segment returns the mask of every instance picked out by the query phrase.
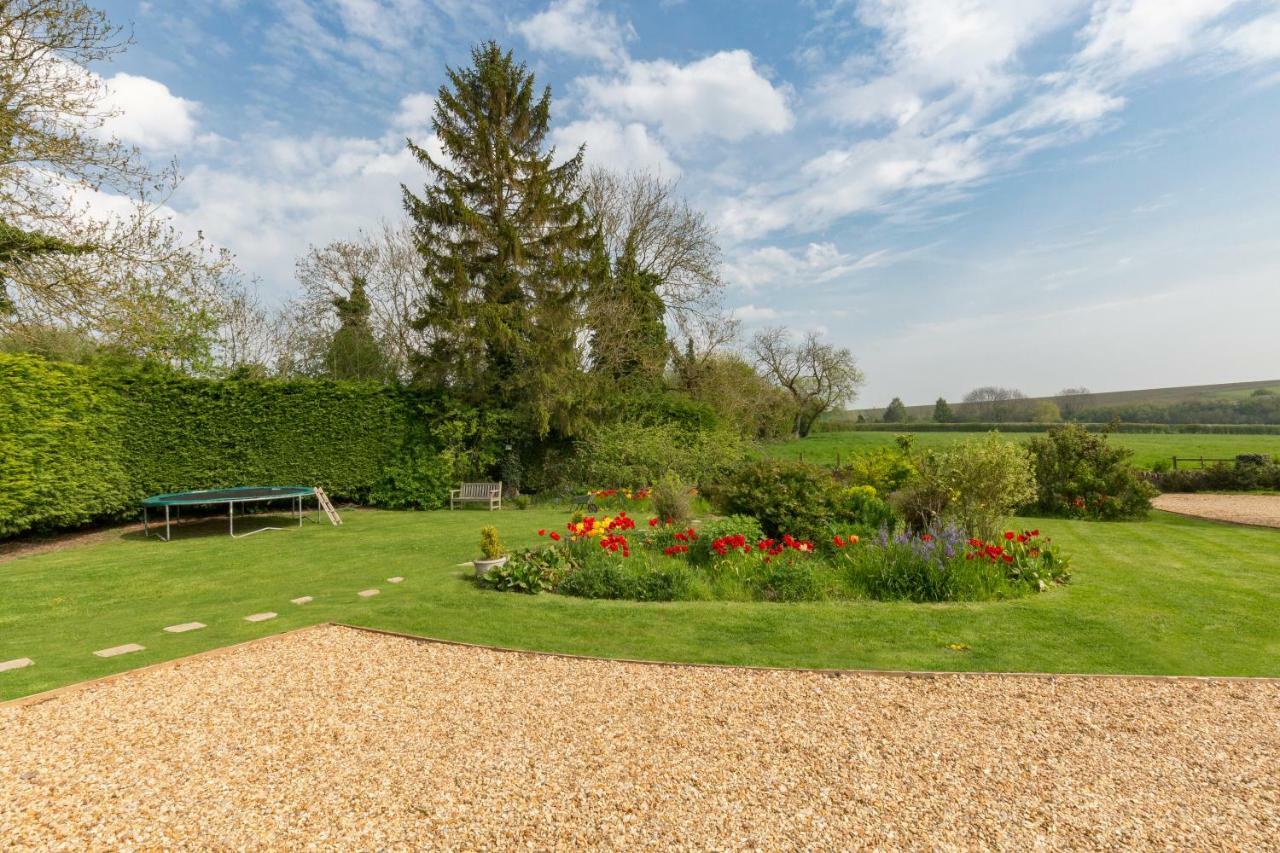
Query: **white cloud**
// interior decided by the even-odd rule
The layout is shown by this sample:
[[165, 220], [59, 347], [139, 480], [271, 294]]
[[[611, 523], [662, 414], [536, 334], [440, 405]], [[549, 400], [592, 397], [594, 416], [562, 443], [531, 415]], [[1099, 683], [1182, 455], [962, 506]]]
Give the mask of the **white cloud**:
[[813, 242], [801, 249], [791, 250], [776, 246], [766, 246], [744, 252], [730, 258], [726, 264], [724, 273], [726, 282], [748, 292], [771, 288], [794, 288], [826, 283], [858, 271], [884, 265], [895, 259], [888, 250], [879, 250], [858, 257], [842, 252], [831, 242]]
[[108, 93], [106, 103], [107, 107], [120, 111], [105, 123], [103, 130], [127, 143], [151, 150], [173, 150], [190, 144], [197, 139], [197, 115], [201, 106], [196, 102], [174, 95], [165, 84], [146, 77], [133, 75], [121, 72], [104, 81]]
[[1225, 42], [1226, 47], [1246, 61], [1257, 62], [1280, 59], [1280, 11], [1272, 14], [1260, 17], [1243, 25], [1226, 37]]
[[1124, 107], [1126, 100], [1122, 96], [1112, 95], [1080, 84], [1060, 90], [1047, 92], [1032, 99], [1018, 114], [1014, 124], [1017, 130], [1056, 124], [1080, 125], [1090, 123]]
[[1208, 24], [1238, 4], [1241, 0], [1096, 0], [1089, 23], [1082, 32], [1085, 43], [1077, 58], [1080, 63], [1108, 68], [1114, 74], [1126, 76], [1149, 70], [1178, 57], [1188, 55], [1202, 46], [1201, 38]]
[[795, 121], [784, 93], [756, 70], [750, 53], [744, 50], [721, 51], [683, 66], [666, 60], [629, 63], [618, 76], [610, 78], [590, 77], [579, 80], [590, 108], [626, 120], [641, 121], [658, 125], [667, 138], [684, 144], [705, 136], [737, 141], [754, 134], [775, 134], [789, 130]]
[[[929, 0], [870, 0], [857, 7], [860, 22], [883, 33], [878, 47], [879, 63], [871, 63], [862, 51], [852, 54], [839, 70], [822, 78], [815, 87], [824, 108], [836, 121], [857, 124], [890, 120], [900, 125], [922, 115], [946, 122], [957, 110], [984, 111], [1003, 101], [1016, 87], [1019, 79], [1013, 68], [1022, 53], [1035, 41], [1065, 22], [1084, 0], [954, 2]], [[925, 105], [933, 101], [946, 109], [924, 113]]]
[[596, 0], [555, 0], [544, 10], [518, 23], [514, 27], [534, 50], [562, 52], [571, 55], [598, 60], [608, 66], [627, 62], [626, 42], [635, 37], [634, 29], [628, 24], [620, 23], [615, 17], [600, 10]]
[[779, 312], [772, 308], [764, 306], [757, 306], [753, 304], [747, 304], [733, 309], [732, 314], [734, 318], [748, 324], [757, 324], [778, 319], [780, 316]]
[[681, 171], [660, 141], [654, 138], [643, 124], [633, 122], [625, 124], [609, 119], [585, 119], [554, 129], [550, 135], [550, 140], [562, 156], [571, 155], [583, 142], [587, 145], [586, 158], [589, 163], [619, 171], [650, 171], [668, 178], [678, 177]]
[[417, 92], [405, 96], [400, 100], [399, 110], [393, 119], [393, 127], [400, 130], [418, 130], [430, 127], [436, 103], [434, 95], [423, 92]]

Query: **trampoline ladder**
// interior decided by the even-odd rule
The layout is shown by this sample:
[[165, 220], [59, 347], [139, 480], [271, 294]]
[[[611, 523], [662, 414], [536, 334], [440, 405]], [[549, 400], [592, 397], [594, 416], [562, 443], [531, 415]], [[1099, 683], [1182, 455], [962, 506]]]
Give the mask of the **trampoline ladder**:
[[331, 501], [325, 492], [321, 487], [316, 487], [314, 491], [320, 508], [324, 511], [332, 525], [337, 526], [343, 523], [341, 518], [334, 507]]

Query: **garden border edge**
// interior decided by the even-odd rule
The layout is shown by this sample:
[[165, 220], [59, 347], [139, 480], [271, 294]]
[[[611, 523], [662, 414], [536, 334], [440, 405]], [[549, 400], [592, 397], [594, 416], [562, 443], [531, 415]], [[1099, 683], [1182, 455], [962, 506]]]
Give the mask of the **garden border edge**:
[[243, 648], [329, 627], [334, 627], [426, 643], [537, 657], [546, 657], [580, 661], [614, 663], [674, 668], [690, 668], [768, 673], [773, 672], [809, 673], [831, 677], [876, 677], [911, 678], [927, 680], [950, 677], [1008, 677], [1034, 679], [1101, 679], [1127, 681], [1213, 683], [1263, 683], [1280, 684], [1280, 677], [1264, 676], [1218, 676], [1102, 673], [1070, 673], [963, 670], [897, 670], [858, 668], [841, 669], [832, 668], [778, 667], [743, 664], [728, 664], [603, 657], [559, 652], [551, 652], [457, 641], [342, 622], [326, 621], [109, 674], [31, 694], [0, 701], [0, 709], [42, 704], [66, 694], [108, 684], [125, 677], [223, 655]]
[[834, 677], [857, 676], [881, 676], [899, 678], [935, 679], [956, 676], [1029, 678], [1034, 679], [1103, 679], [1129, 681], [1235, 683], [1280, 683], [1280, 676], [1237, 676], [1051, 672], [964, 670], [904, 670], [857, 668], [816, 668], [697, 662], [688, 662], [592, 656], [560, 652], [551, 652], [473, 643], [426, 636], [341, 622], [330, 622], [333, 626], [427, 643], [530, 656], [559, 658], [571, 660], [629, 664], [676, 668], [691, 668], [756, 672], [784, 672], [809, 673]]

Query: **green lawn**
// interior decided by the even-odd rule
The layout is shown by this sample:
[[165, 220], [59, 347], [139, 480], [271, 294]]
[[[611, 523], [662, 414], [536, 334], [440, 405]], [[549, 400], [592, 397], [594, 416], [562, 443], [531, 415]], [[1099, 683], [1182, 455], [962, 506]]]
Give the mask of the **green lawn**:
[[[494, 517], [484, 512], [401, 513], [369, 510], [346, 512], [342, 528], [313, 526], [233, 540], [221, 534], [177, 539], [169, 543], [130, 537], [0, 563], [0, 660], [30, 656], [36, 665], [0, 674], [0, 697], [12, 697], [331, 619], [462, 641], [605, 656], [791, 666], [977, 670], [1280, 675], [1280, 531], [1241, 528], [1156, 514], [1146, 523], [1110, 524], [1039, 520], [1035, 523], [1071, 550], [1076, 571], [1073, 584], [1019, 601], [977, 604], [839, 603], [806, 604], [593, 602], [550, 595], [530, 597], [479, 590], [464, 580], [467, 570], [454, 565], [475, 555], [478, 526]], [[497, 514], [503, 536], [513, 545], [535, 542], [537, 526], [559, 526], [563, 512], [541, 509]], [[147, 651], [102, 661], [91, 651], [128, 642], [143, 643]], [[180, 635], [164, 634], [163, 626], [189, 621], [205, 622], [207, 629]], [[243, 622], [245, 614], [273, 610], [280, 618], [257, 624]], [[356, 591], [377, 585], [383, 593], [371, 599], [357, 598]], [[299, 608], [288, 600], [312, 594], [314, 602]], [[970, 652], [950, 651], [947, 643], [967, 643]], [[397, 586], [384, 581], [397, 574], [407, 579]]]
[[[1140, 467], [1149, 468], [1158, 460], [1170, 461], [1175, 454], [1180, 457], [1233, 458], [1238, 454], [1264, 453], [1280, 459], [1280, 435], [1149, 434], [1112, 434], [1110, 441], [1135, 450], [1134, 463]], [[842, 459], [876, 447], [893, 445], [896, 434], [892, 432], [866, 431], [815, 433], [806, 438], [770, 445], [765, 449], [768, 454], [779, 458], [798, 459], [826, 464], [835, 464], [837, 452]], [[916, 446], [924, 448], [941, 448], [980, 434], [960, 432], [922, 432], [916, 434]], [[1009, 433], [1008, 438], [1018, 441], [1027, 441], [1036, 436], [1031, 433]]]

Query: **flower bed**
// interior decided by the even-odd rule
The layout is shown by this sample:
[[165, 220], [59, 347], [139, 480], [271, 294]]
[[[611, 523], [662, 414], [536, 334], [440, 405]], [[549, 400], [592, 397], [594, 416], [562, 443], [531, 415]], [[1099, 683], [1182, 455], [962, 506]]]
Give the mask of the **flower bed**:
[[1003, 599], [1042, 591], [1069, 578], [1068, 561], [1038, 530], [1006, 531], [993, 543], [970, 537], [953, 525], [932, 527], [922, 532], [892, 534], [884, 527], [876, 537], [861, 537], [853, 531], [835, 532], [826, 540], [803, 539], [787, 533], [775, 538], [763, 534], [756, 519], [744, 516], [708, 520], [699, 526], [678, 525], [654, 516], [638, 523], [623, 510], [611, 515], [575, 517], [562, 530], [539, 530], [547, 545], [514, 554], [506, 566], [488, 573], [481, 582], [496, 589], [533, 593], [546, 590], [583, 597], [646, 600], [734, 600], [797, 601], [859, 599], [931, 601], [966, 601]]

